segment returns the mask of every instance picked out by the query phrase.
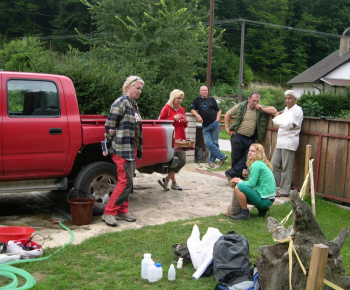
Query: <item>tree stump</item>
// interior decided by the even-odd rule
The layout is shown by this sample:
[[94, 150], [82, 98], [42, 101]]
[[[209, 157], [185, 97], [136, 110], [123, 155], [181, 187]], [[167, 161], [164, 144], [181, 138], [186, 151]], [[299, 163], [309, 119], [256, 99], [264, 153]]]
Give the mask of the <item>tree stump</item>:
[[232, 199], [230, 204], [228, 206], [227, 212], [225, 214], [226, 216], [230, 216], [237, 215], [241, 212], [240, 211], [241, 208], [236, 197], [236, 195], [234, 191], [233, 192]]
[[[290, 193], [290, 199], [292, 207], [293, 217], [293, 232], [291, 235], [296, 250], [305, 268], [309, 269], [313, 245], [316, 244], [323, 244], [329, 247], [329, 251], [327, 265], [325, 275], [326, 279], [345, 289], [350, 289], [350, 277], [346, 276], [342, 264], [342, 260], [340, 253], [343, 245], [349, 233], [346, 228], [342, 229], [338, 236], [333, 241], [327, 241], [320, 227], [307, 204], [299, 197], [299, 193], [296, 190]], [[289, 289], [289, 258], [288, 254], [289, 242], [283, 243], [276, 242], [276, 244], [271, 246], [264, 246], [259, 249], [261, 257], [257, 259], [256, 265], [259, 273], [259, 281], [262, 289]], [[306, 289], [307, 277], [303, 272], [293, 251], [292, 272], [292, 284], [293, 290], [300, 289]], [[281, 240], [289, 236], [291, 232], [291, 227], [285, 230], [282, 226], [276, 219], [269, 217], [266, 221], [266, 225], [270, 232], [278, 226], [281, 226], [273, 234], [274, 239]], [[325, 284], [323, 289], [333, 289]]]
[[229, 180], [230, 187], [231, 186], [233, 189], [233, 191], [231, 203], [229, 204], [226, 212], [225, 215], [228, 216], [238, 215], [240, 213], [241, 209], [240, 205], [239, 204], [234, 190], [236, 185], [234, 182], [233, 186]]

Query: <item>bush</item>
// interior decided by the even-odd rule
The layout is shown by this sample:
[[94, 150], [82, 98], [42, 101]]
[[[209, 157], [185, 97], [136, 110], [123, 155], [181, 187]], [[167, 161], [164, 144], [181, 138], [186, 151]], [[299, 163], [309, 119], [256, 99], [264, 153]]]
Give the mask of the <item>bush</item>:
[[0, 64], [3, 69], [9, 71], [34, 72], [48, 72], [45, 70], [50, 70], [54, 67], [55, 59], [55, 54], [49, 51], [44, 48], [44, 44], [38, 38], [29, 37], [22, 40], [12, 40], [11, 42], [2, 44], [2, 48], [0, 51]]
[[337, 117], [341, 111], [345, 108], [350, 108], [350, 96], [349, 91], [345, 94], [321, 93], [317, 95], [309, 93], [303, 95], [298, 102], [298, 103], [303, 109], [305, 116], [311, 116], [315, 117], [326, 116]]
[[285, 108], [285, 104], [284, 95], [285, 89], [281, 88], [265, 88], [267, 89], [262, 89], [258, 90], [259, 93], [261, 97], [260, 103], [263, 105], [268, 106], [273, 106], [279, 111], [283, 110]]
[[341, 111], [337, 116], [336, 114], [335, 118], [344, 119], [350, 119], [350, 110], [341, 110]]
[[219, 101], [218, 102], [223, 115], [238, 103], [238, 98], [224, 98], [226, 99], [222, 99]]

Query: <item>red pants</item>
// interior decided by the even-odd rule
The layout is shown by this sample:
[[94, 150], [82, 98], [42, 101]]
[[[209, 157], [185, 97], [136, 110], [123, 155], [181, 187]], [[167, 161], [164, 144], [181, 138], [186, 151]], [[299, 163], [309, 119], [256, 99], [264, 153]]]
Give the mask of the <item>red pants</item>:
[[135, 161], [129, 161], [115, 154], [111, 154], [112, 159], [117, 167], [118, 182], [116, 186], [110, 197], [109, 201], [106, 206], [104, 212], [105, 215], [115, 215], [119, 213], [123, 214], [128, 212], [129, 200], [129, 195], [132, 189], [133, 183], [133, 177], [134, 173]]

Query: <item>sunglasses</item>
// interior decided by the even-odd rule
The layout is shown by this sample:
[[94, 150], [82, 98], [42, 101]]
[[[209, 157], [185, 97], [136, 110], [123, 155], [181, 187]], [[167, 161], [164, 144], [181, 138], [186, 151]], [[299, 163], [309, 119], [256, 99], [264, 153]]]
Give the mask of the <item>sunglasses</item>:
[[142, 81], [142, 79], [140, 78], [135, 78], [129, 85], [129, 86], [133, 83], [137, 81]]

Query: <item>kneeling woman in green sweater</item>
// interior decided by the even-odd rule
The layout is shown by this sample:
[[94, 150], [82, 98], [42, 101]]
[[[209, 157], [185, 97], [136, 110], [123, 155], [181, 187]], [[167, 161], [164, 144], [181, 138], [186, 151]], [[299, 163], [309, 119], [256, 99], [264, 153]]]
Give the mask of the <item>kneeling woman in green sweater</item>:
[[275, 199], [276, 193], [276, 185], [274, 176], [272, 171], [273, 167], [266, 157], [263, 146], [257, 143], [255, 143], [250, 146], [247, 158], [247, 165], [250, 174], [249, 179], [245, 181], [237, 177], [232, 179], [230, 183], [236, 183], [235, 192], [237, 199], [241, 207], [241, 213], [230, 217], [235, 220], [243, 219], [247, 220], [250, 219], [250, 213], [247, 204], [252, 204], [259, 210], [258, 217], [264, 217]]

